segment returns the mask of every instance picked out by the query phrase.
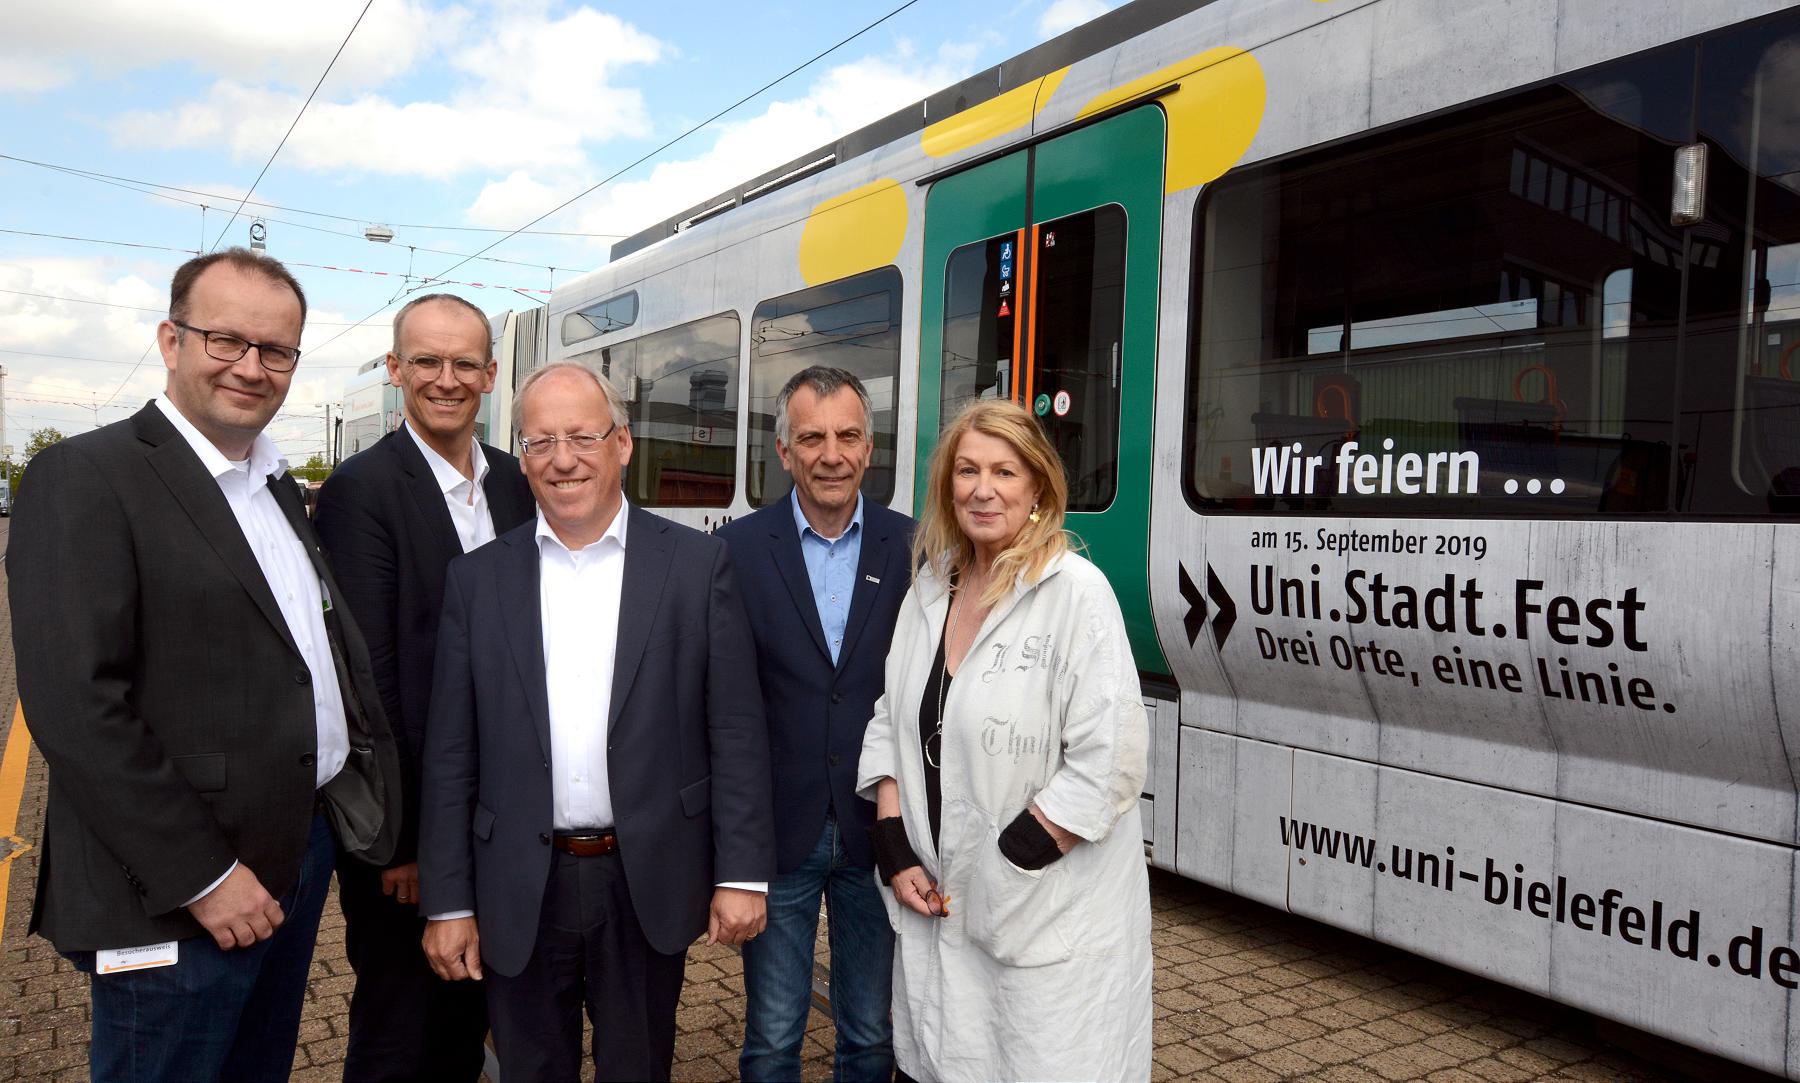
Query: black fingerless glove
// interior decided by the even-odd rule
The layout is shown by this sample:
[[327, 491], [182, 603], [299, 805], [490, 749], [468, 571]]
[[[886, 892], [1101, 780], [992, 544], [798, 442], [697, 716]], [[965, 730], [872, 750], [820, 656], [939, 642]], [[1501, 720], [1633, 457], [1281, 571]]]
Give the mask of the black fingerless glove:
[[877, 866], [883, 883], [890, 883], [897, 874], [904, 870], [922, 864], [911, 846], [901, 817], [894, 816], [876, 820], [869, 830], [869, 838], [874, 851]]
[[1046, 867], [1063, 856], [1055, 840], [1041, 823], [1026, 809], [1019, 814], [999, 836], [999, 848], [1008, 861], [1020, 869], [1035, 870]]

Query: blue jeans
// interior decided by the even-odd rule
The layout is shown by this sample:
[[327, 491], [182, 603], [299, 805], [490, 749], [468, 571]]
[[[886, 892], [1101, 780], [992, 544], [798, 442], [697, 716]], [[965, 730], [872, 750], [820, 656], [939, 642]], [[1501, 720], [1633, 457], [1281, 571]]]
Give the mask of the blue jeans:
[[889, 1080], [893, 1077], [891, 1002], [894, 937], [872, 868], [848, 865], [835, 817], [828, 817], [819, 841], [810, 857], [799, 867], [769, 884], [767, 928], [742, 948], [748, 1015], [739, 1072], [744, 1083], [801, 1078], [800, 1054], [810, 1007], [815, 938], [821, 892], [826, 899], [831, 960], [831, 1005], [836, 1034], [834, 1082]]
[[221, 951], [209, 934], [182, 940], [176, 965], [107, 975], [94, 975], [94, 952], [68, 953], [76, 968], [89, 974], [92, 1011], [90, 1069], [94, 1083], [182, 1080], [285, 1081], [291, 1072], [315, 940], [332, 873], [335, 844], [326, 816], [316, 813], [297, 882], [280, 900], [285, 920], [270, 938], [250, 947]]

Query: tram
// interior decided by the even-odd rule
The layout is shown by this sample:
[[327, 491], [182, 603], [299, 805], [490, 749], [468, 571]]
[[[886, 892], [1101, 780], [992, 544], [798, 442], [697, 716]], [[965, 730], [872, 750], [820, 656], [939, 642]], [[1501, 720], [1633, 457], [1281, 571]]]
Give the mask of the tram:
[[339, 412], [340, 422], [336, 436], [336, 453], [339, 458], [346, 458], [368, 448], [399, 425], [403, 416], [403, 406], [399, 389], [390, 384], [383, 357], [378, 357], [362, 364], [345, 386]]
[[557, 290], [499, 395], [542, 358], [595, 358], [627, 396], [636, 449], [624, 482], [630, 500], [704, 529], [785, 496], [771, 416], [777, 389], [801, 366], [826, 363], [858, 372], [874, 398], [877, 446], [864, 495], [910, 511], [940, 425], [972, 398], [1008, 396], [1034, 410], [1068, 465], [1072, 529], [1111, 579], [1125, 613], [1154, 730], [1144, 821], [1154, 865], [1757, 1067], [1799, 1078], [1800, 530], [1800, 11], [1771, 0], [1140, 0], [619, 243], [610, 264]]

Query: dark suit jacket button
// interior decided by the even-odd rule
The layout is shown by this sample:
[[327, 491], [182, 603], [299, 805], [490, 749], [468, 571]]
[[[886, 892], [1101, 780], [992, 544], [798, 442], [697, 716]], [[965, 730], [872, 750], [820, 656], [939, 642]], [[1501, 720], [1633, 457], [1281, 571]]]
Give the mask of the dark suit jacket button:
[[836, 704], [841, 703], [843, 699], [842, 693], [834, 691], [831, 696], [831, 703]]
[[310, 683], [310, 676], [309, 672], [304, 666], [295, 670], [294, 675], [294, 679], [296, 683], [304, 685]]
[[310, 754], [303, 754], [299, 759], [300, 765], [308, 767], [314, 766], [315, 762], [315, 755]]
[[833, 767], [840, 765], [841, 761], [841, 756], [836, 753], [829, 754], [828, 761], [829, 765]]
[[547, 845], [551, 843], [551, 836], [547, 833], [540, 833], [539, 836], [540, 843]]

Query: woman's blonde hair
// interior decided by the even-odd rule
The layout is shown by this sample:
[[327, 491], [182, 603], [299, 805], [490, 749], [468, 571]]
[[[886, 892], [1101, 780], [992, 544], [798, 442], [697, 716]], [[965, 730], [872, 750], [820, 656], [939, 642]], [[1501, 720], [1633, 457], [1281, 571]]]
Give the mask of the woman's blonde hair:
[[1053, 560], [1071, 548], [1064, 526], [1068, 490], [1063, 464], [1035, 418], [1017, 404], [1007, 400], [980, 400], [968, 406], [942, 431], [927, 468], [927, 489], [912, 549], [912, 568], [915, 581], [924, 567], [948, 584], [953, 576], [967, 571], [974, 559], [974, 546], [958, 525], [954, 504], [954, 465], [962, 436], [975, 431], [1007, 442], [1038, 488], [1037, 522], [1027, 522], [1010, 546], [995, 559], [992, 578], [980, 601], [991, 606], [1011, 592], [1017, 582], [1035, 583]]

